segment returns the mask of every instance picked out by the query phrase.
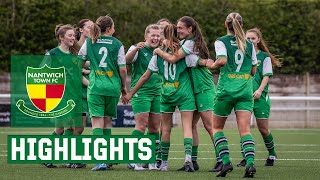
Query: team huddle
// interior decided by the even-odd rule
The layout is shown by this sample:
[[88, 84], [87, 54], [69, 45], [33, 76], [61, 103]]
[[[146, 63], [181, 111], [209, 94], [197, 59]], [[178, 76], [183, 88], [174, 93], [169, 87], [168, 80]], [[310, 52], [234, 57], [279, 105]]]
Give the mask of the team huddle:
[[[250, 123], [252, 111], [256, 118], [258, 127], [269, 153], [265, 165], [273, 166], [276, 156], [272, 134], [268, 128], [268, 122], [270, 111], [270, 99], [268, 95], [268, 79], [273, 75], [272, 66], [281, 67], [281, 62], [270, 53], [259, 29], [255, 28], [244, 32], [242, 17], [237, 13], [229, 13], [224, 24], [228, 34], [218, 38], [214, 42], [216, 58], [212, 61], [210, 54], [198, 23], [192, 17], [184, 16], [178, 19], [176, 26], [166, 19], [161, 19], [155, 24], [148, 25], [145, 30], [144, 42], [139, 42], [131, 46], [126, 53], [121, 41], [112, 36], [116, 30], [111, 16], [100, 16], [95, 23], [86, 18], [80, 21], [76, 30], [70, 25], [56, 26], [56, 35], [59, 45], [47, 53], [47, 55], [61, 55], [70, 54], [79, 55], [83, 57], [83, 124], [83, 128], [59, 127], [55, 128], [53, 135], [81, 135], [85, 126], [87, 111], [91, 118], [93, 135], [111, 135], [112, 119], [117, 116], [117, 106], [119, 99], [125, 104], [131, 102], [136, 123], [131, 135], [142, 135], [146, 133], [156, 137], [156, 162], [147, 165], [141, 164], [128, 164], [128, 169], [139, 170], [153, 170], [168, 171], [169, 166], [168, 162], [170, 149], [170, 137], [172, 125], [172, 117], [177, 106], [181, 114], [181, 121], [183, 130], [185, 159], [182, 167], [177, 170], [181, 171], [192, 172], [199, 170], [197, 160], [199, 141], [197, 123], [201, 119], [212, 143], [216, 158], [216, 162], [210, 172], [216, 172], [218, 177], [224, 177], [234, 169], [230, 159], [228, 141], [223, 131], [226, 120], [233, 108], [235, 113], [239, 131], [241, 151], [243, 159], [237, 166], [245, 166], [244, 177], [253, 177], [256, 172], [254, 164], [255, 154], [255, 144], [250, 131]], [[126, 88], [127, 65], [132, 66], [131, 88], [128, 92]], [[112, 169], [112, 164], [101, 164], [95, 166], [92, 171]], [[220, 68], [218, 84], [214, 84], [212, 71]], [[83, 168], [85, 164], [78, 163], [64, 165], [69, 168]], [[52, 168], [57, 166], [46, 162], [45, 167]]]

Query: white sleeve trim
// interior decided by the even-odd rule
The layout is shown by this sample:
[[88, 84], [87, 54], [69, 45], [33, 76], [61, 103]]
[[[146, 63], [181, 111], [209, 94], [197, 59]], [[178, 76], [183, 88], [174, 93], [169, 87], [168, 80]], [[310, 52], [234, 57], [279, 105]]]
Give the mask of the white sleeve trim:
[[194, 41], [190, 40], [186, 40], [184, 44], [183, 43], [182, 47], [185, 53], [187, 53], [187, 55], [192, 54], [197, 54], [197, 52], [194, 52], [194, 43], [195, 45]]
[[[138, 55], [138, 51], [137, 51], [132, 61], [133, 64], [137, 59]], [[136, 46], [132, 45], [127, 52], [127, 54], [133, 50], [134, 50]]]
[[119, 50], [118, 55], [118, 60], [117, 61], [118, 65], [122, 65], [126, 64], [125, 55], [124, 50], [124, 46], [122, 45]]
[[196, 67], [198, 62], [199, 58], [198, 56], [194, 54], [191, 54], [187, 56], [186, 55], [185, 59], [187, 67]]
[[268, 74], [273, 74], [272, 66], [271, 59], [270, 57], [266, 57], [263, 62], [263, 71], [262, 73], [263, 75]]
[[84, 43], [81, 48], [78, 54], [78, 55], [82, 56], [83, 59], [86, 59], [87, 53], [87, 38], [84, 42]]
[[149, 69], [154, 72], [160, 71], [159, 70], [159, 69], [157, 65], [157, 55], [154, 55], [151, 59], [149, 63], [148, 68]]
[[256, 65], [257, 63], [257, 58], [255, 49], [253, 45], [252, 46], [252, 65]]
[[214, 44], [215, 48], [216, 56], [226, 56], [227, 58], [227, 50], [225, 44], [221, 41], [217, 40], [217, 42], [216, 40]]

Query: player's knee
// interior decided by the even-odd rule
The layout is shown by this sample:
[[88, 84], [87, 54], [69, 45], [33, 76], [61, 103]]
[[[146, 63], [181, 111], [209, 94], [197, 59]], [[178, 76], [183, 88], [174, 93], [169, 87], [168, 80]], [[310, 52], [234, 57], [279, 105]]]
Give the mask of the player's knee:
[[135, 128], [140, 131], [143, 132], [145, 132], [146, 128], [146, 124], [141, 123], [140, 125], [140, 123], [135, 125], [137, 126]]
[[261, 134], [261, 135], [265, 137], [266, 136], [270, 133], [269, 132], [268, 128], [264, 127], [260, 127], [258, 128]]
[[192, 123], [192, 131], [193, 133], [197, 133], [198, 131], [197, 125], [193, 125]]
[[64, 133], [64, 128], [55, 128], [55, 130], [54, 130], [56, 134], [61, 135]]
[[74, 130], [74, 134], [77, 135], [81, 135], [83, 133], [84, 129], [83, 127], [81, 128], [75, 128]]
[[157, 133], [159, 131], [158, 128], [153, 126], [149, 126], [148, 129], [149, 132], [152, 133]]
[[213, 133], [213, 128], [211, 124], [204, 124], [204, 126], [207, 132], [211, 134]]
[[171, 127], [162, 127], [161, 132], [162, 134], [166, 134], [166, 135], [171, 133]]
[[148, 129], [152, 129], [153, 131], [158, 132], [160, 127], [160, 121], [156, 121], [150, 120], [148, 122]]
[[196, 129], [197, 127], [197, 123], [194, 123], [193, 121], [192, 125], [192, 129]]

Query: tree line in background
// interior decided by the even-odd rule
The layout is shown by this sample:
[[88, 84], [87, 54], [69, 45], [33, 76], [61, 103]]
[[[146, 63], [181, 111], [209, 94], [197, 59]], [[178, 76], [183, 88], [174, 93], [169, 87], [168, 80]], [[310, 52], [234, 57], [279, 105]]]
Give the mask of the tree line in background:
[[80, 19], [88, 18], [94, 21], [100, 16], [109, 14], [114, 20], [116, 32], [114, 36], [122, 41], [126, 50], [133, 44], [144, 40], [144, 30], [147, 25], [156, 22], [161, 18], [166, 18], [170, 20], [174, 23], [181, 17], [185, 15], [193, 17], [199, 24], [206, 40], [213, 59], [214, 59], [214, 49], [213, 44], [215, 39], [226, 34], [224, 23], [226, 16], [231, 12], [239, 12], [242, 16], [244, 20], [244, 29], [249, 29], [255, 27], [259, 27], [262, 31], [264, 37], [268, 43], [270, 51], [282, 58], [283, 63], [283, 67], [276, 70], [276, 73], [291, 74], [300, 74], [305, 72], [316, 73], [320, 73], [320, 1], [314, 0], [305, 1], [301, 0], [239, 0], [237, 1], [231, 0], [121, 0], [7, 0], [1, 0], [0, 5], [0, 71], [10, 72], [10, 55], [22, 54], [35, 55], [43, 55], [45, 51], [56, 47], [57, 43], [54, 36], [54, 29], [57, 24], [76, 24]]

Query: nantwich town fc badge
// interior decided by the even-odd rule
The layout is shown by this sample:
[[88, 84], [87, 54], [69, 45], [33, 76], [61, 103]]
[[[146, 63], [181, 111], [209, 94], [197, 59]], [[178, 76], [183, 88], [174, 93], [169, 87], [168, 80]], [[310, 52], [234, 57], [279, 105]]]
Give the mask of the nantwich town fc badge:
[[66, 83], [66, 75], [64, 67], [54, 68], [47, 67], [46, 63], [43, 67], [39, 68], [27, 67], [26, 72], [26, 88], [29, 98], [32, 103], [39, 111], [34, 110], [29, 108], [25, 106], [25, 100], [19, 99], [16, 105], [20, 111], [29, 116], [40, 118], [50, 118], [62, 116], [68, 113], [75, 107], [75, 103], [72, 99], [68, 100], [66, 106], [63, 108], [58, 110], [52, 111], [58, 106], [62, 99], [65, 91]]

